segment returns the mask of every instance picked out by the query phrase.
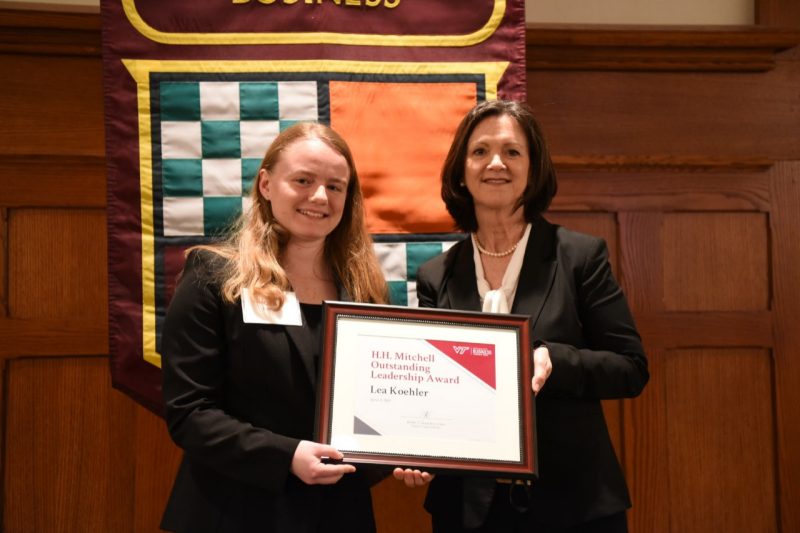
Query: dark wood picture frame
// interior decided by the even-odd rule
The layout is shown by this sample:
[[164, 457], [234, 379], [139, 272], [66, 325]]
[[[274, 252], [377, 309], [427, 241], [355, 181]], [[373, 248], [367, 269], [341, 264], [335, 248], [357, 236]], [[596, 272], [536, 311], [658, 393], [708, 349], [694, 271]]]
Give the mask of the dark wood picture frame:
[[[417, 468], [432, 472], [449, 471], [468, 471], [482, 475], [522, 479], [536, 478], [537, 472], [534, 396], [531, 391], [532, 366], [529, 316], [498, 314], [326, 301], [324, 307], [324, 328], [322, 358], [319, 367], [317, 417], [315, 431], [316, 441], [336, 446], [344, 455], [344, 462], [359, 464], [375, 464]], [[377, 355], [353, 348], [354, 337], [401, 339], [397, 342], [432, 342], [415, 336], [412, 332], [433, 331], [443, 331], [450, 340], [432, 341], [453, 344], [453, 349], [466, 349], [462, 346], [482, 346], [464, 338], [483, 338], [499, 344], [491, 344], [491, 379], [497, 376], [497, 392], [446, 356], [441, 358], [445, 363], [458, 368], [497, 400], [504, 408], [495, 407], [492, 417], [501, 413], [490, 427], [499, 431], [486, 431], [488, 436], [471, 451], [472, 441], [448, 435], [446, 429], [434, 437], [384, 435], [369, 428], [366, 433], [356, 427], [362, 422], [354, 414], [360, 394], [365, 394], [365, 385], [353, 387], [359, 362]], [[443, 408], [462, 414], [458, 393], [444, 395], [440, 393], [434, 408], [438, 413], [444, 396], [448, 405]], [[460, 423], [452, 426], [478, 432], [480, 426]], [[416, 400], [375, 398], [374, 401], [400, 402]], [[464, 381], [464, 396], [476, 387]], [[503, 457], [493, 456], [495, 448], [503, 448]], [[409, 417], [405, 423], [413, 425], [417, 417]], [[507, 360], [512, 344], [514, 361]], [[466, 352], [466, 356], [480, 356], [479, 352]], [[515, 413], [505, 413], [508, 406], [513, 406]], [[479, 451], [490, 448], [494, 450], [489, 454]], [[339, 351], [339, 342], [348, 349]], [[511, 443], [508, 434], [513, 434], [515, 442]], [[373, 401], [371, 385], [368, 400]], [[431, 431], [426, 426], [421, 432]]]

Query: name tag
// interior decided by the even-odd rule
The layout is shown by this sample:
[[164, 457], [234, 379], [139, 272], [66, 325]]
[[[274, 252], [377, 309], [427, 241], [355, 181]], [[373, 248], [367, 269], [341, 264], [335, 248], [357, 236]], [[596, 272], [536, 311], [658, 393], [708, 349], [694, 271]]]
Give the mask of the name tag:
[[[285, 299], [283, 306], [278, 310], [273, 310], [263, 303], [256, 303], [252, 300], [251, 295], [248, 289], [242, 289], [242, 294], [241, 298], [244, 323], [270, 324], [302, 326], [302, 317], [299, 302], [294, 292], [284, 292]], [[257, 308], [259, 312], [255, 312]]]

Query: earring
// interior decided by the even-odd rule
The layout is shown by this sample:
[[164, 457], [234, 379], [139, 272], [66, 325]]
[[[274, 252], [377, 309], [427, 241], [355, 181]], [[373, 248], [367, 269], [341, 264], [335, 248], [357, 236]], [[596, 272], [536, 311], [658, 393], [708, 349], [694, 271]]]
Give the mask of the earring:
[[461, 181], [459, 184], [462, 188], [466, 186], [464, 181]]

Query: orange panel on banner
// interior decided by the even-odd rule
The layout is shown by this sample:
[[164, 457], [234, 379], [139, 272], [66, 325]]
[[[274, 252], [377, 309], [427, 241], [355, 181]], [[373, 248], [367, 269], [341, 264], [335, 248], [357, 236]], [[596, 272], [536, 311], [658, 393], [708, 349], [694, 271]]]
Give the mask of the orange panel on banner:
[[[452, 133], [463, 116], [477, 101], [475, 83], [388, 83], [332, 81], [330, 85], [331, 126], [345, 138], [352, 149], [364, 193], [367, 198], [367, 218], [369, 231], [373, 233], [431, 233], [453, 231], [453, 224], [438, 194], [441, 168], [452, 140]], [[364, 122], [361, 111], [367, 105], [373, 115], [383, 119]]]

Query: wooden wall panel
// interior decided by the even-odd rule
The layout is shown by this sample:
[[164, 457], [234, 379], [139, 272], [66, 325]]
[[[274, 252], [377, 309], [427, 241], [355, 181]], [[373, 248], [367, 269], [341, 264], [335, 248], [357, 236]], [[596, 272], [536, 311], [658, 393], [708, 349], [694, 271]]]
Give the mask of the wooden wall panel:
[[7, 276], [8, 260], [7, 253], [8, 249], [7, 242], [8, 237], [7, 232], [7, 209], [0, 206], [0, 318], [7, 316], [7, 293], [8, 281]]
[[619, 214], [621, 259], [622, 285], [635, 316], [641, 313], [661, 311], [664, 307], [663, 295], [664, 291], [663, 266], [664, 247], [662, 243], [662, 232], [663, 216], [659, 210], [647, 212], [623, 212]]
[[158, 531], [162, 515], [172, 487], [182, 453], [171, 440], [168, 434], [164, 420], [141, 406], [133, 406], [135, 422], [135, 455], [132, 459], [135, 463], [135, 478], [133, 518], [133, 531], [139, 533]]
[[97, 210], [21, 209], [11, 211], [9, 218], [9, 249], [13, 252], [9, 256], [9, 307], [11, 316], [17, 318], [78, 319], [82, 321], [107, 323], [107, 285], [105, 212]]
[[0, 132], [0, 154], [45, 154], [70, 156], [83, 155], [103, 155], [102, 77], [101, 64], [98, 57], [75, 58], [71, 57], [20, 55], [0, 55], [0, 72], [4, 72], [4, 93], [25, 96], [0, 100], [0, 115], [5, 120]]
[[[10, 207], [94, 207], [104, 209], [106, 204], [106, 179], [105, 158], [98, 156], [34, 155], [0, 155], [0, 174], [4, 178], [0, 182], [0, 196], [3, 205]], [[36, 168], [35, 182], [37, 187], [32, 187], [31, 169]]]
[[756, 22], [760, 25], [780, 28], [793, 27], [800, 27], [800, 4], [795, 0], [755, 0], [756, 10]]
[[744, 349], [714, 350], [685, 350], [670, 352], [664, 370], [668, 399], [667, 456], [670, 491], [670, 530], [683, 532], [738, 531], [769, 533], [777, 530], [777, 512], [775, 464], [775, 439], [771, 383], [772, 367], [769, 351]]
[[563, 210], [626, 212], [661, 211], [769, 211], [769, 181], [764, 171], [769, 169], [771, 162], [756, 158], [724, 162], [710, 158], [639, 157], [591, 156], [576, 157], [555, 155], [555, 158], [564, 169], [559, 174], [559, 192], [552, 209]]
[[766, 215], [759, 213], [684, 213], [664, 215], [663, 238], [664, 303], [667, 310], [682, 311], [704, 311], [763, 310], [768, 308], [769, 292], [768, 228]]
[[130, 401], [110, 389], [106, 358], [21, 358], [9, 362], [6, 377], [8, 399], [5, 405], [4, 504], [3, 525], [5, 533], [48, 532], [131, 532], [130, 511], [133, 500], [134, 464], [131, 460], [133, 441], [124, 437], [129, 423]]
[[[765, 72], [775, 69], [780, 52], [795, 46], [800, 40], [799, 23], [776, 27], [750, 26], [648, 26], [592, 24], [578, 25], [529, 24], [526, 30], [526, 64], [529, 71], [563, 70], [568, 71], [659, 72], [679, 73], [690, 72]], [[774, 0], [785, 3], [795, 0]]]
[[774, 212], [769, 221], [773, 239], [771, 248], [773, 285], [774, 334], [775, 380], [777, 411], [776, 415], [778, 439], [778, 477], [780, 484], [780, 501], [781, 527], [783, 532], [800, 531], [800, 475], [800, 416], [797, 411], [800, 403], [800, 328], [797, 321], [800, 314], [800, 204], [800, 161], [778, 163], [771, 173], [771, 187], [775, 203]]
[[642, 395], [634, 400], [624, 402], [624, 425], [625, 469], [633, 503], [629, 516], [631, 532], [665, 533], [669, 531], [669, 476], [665, 459], [669, 452], [664, 436], [667, 431], [667, 393], [662, 379], [665, 353], [658, 342], [642, 330], [641, 316], [660, 312], [663, 308], [663, 275], [662, 214], [658, 211], [648, 212], [623, 212], [618, 215], [620, 237], [622, 284], [643, 338], [651, 378]]
[[670, 454], [670, 447], [665, 438], [670, 424], [668, 407], [668, 393], [665, 387], [664, 372], [666, 353], [656, 345], [650, 344], [644, 337], [650, 380], [642, 394], [637, 399], [624, 401], [624, 427], [625, 471], [633, 504], [628, 512], [629, 526], [631, 533], [668, 533], [676, 530], [670, 529], [670, 515], [671, 511], [670, 488], [673, 482], [668, 467], [667, 459]]
[[649, 155], [716, 158], [736, 160], [746, 155], [772, 158], [800, 159], [800, 107], [796, 103], [800, 64], [786, 62], [773, 71], [756, 75], [736, 73], [685, 73], [619, 72], [612, 74], [593, 71], [552, 71], [528, 73], [528, 98], [547, 135], [553, 153], [570, 155], [641, 156]]
[[603, 213], [595, 212], [591, 213], [579, 212], [571, 212], [554, 209], [546, 214], [546, 218], [552, 223], [562, 225], [570, 229], [590, 234], [605, 239], [608, 246], [609, 256], [609, 260], [616, 275], [619, 276], [618, 261], [617, 225], [614, 213]]

